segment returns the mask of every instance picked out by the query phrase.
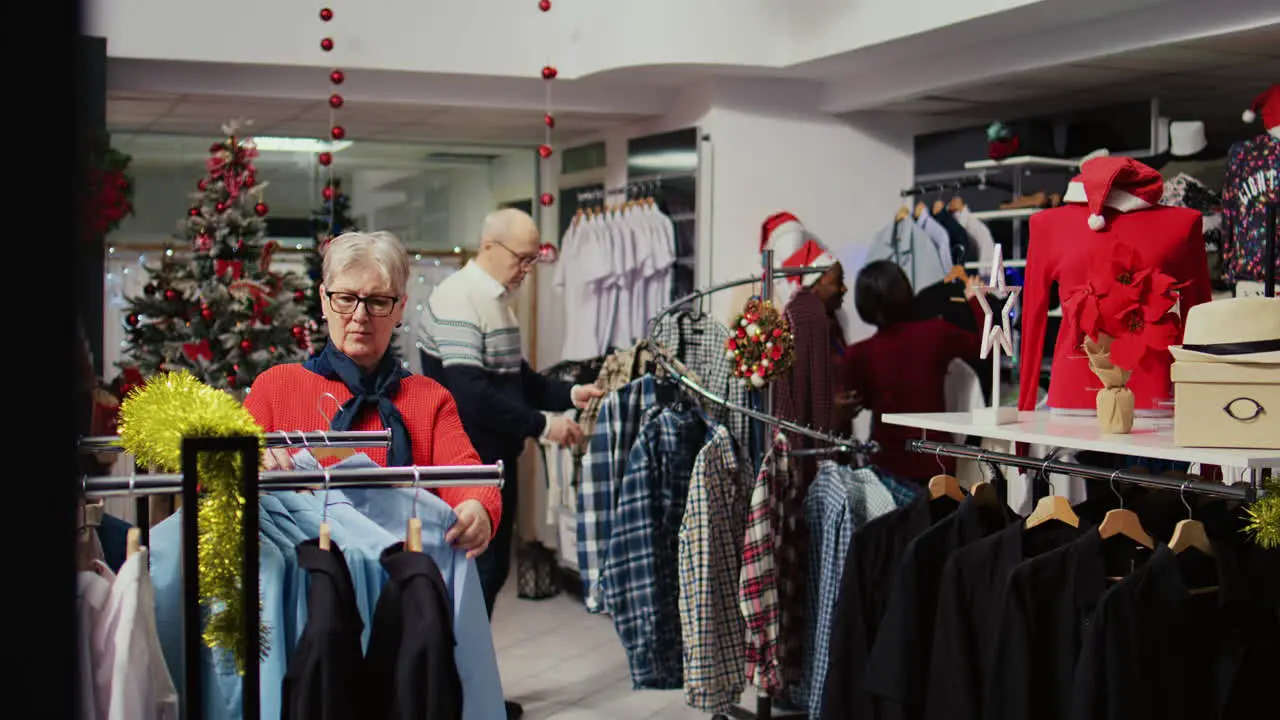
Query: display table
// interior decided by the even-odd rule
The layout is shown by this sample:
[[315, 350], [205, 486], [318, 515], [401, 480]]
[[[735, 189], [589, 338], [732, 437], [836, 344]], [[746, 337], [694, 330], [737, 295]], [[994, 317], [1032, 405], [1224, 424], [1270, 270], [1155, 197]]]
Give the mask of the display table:
[[1255, 470], [1270, 467], [1280, 467], [1280, 450], [1263, 450], [1181, 447], [1174, 445], [1171, 418], [1137, 418], [1130, 434], [1118, 435], [1101, 433], [1096, 418], [1089, 416], [1056, 416], [1047, 411], [1019, 412], [1019, 422], [996, 426], [975, 424], [969, 412], [884, 414], [879, 421], [889, 424], [1015, 442], [1124, 455]]

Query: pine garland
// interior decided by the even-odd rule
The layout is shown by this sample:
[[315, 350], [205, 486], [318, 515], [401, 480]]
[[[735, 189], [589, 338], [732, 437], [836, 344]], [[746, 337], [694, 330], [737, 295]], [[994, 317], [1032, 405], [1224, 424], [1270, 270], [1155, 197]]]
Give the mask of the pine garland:
[[1268, 549], [1280, 547], [1280, 479], [1269, 479], [1263, 486], [1264, 495], [1246, 508], [1250, 520], [1245, 529], [1257, 544]]
[[[119, 433], [124, 450], [135, 455], [140, 463], [169, 472], [182, 472], [182, 439], [190, 437], [262, 436], [262, 431], [247, 410], [230, 394], [201, 383], [188, 371], [162, 373], [131, 389], [120, 407]], [[209, 614], [203, 637], [209, 648], [232, 652], [238, 671], [243, 674], [246, 662], [246, 639], [242, 634], [241, 563], [244, 551], [241, 522], [245, 500], [240, 491], [240, 457], [238, 453], [203, 453], [197, 462], [202, 494], [198, 503], [200, 596]], [[269, 650], [266, 625], [259, 623], [259, 645], [262, 658]]]
[[731, 337], [726, 340], [726, 356], [734, 363], [733, 374], [744, 382], [756, 388], [761, 388], [788, 370], [794, 361], [794, 339], [788, 323], [771, 302], [752, 297], [746, 304], [742, 313], [735, 318]]

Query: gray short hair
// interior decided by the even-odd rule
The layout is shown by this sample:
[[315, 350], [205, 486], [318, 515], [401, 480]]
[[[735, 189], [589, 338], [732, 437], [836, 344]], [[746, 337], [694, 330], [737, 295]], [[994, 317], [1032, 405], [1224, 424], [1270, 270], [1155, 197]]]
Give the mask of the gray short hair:
[[340, 235], [332, 240], [324, 254], [323, 265], [324, 284], [329, 287], [336, 276], [358, 266], [371, 264], [378, 269], [384, 281], [390, 285], [396, 296], [404, 296], [410, 272], [410, 262], [407, 250], [401, 241], [389, 231], [365, 232], [350, 232]]

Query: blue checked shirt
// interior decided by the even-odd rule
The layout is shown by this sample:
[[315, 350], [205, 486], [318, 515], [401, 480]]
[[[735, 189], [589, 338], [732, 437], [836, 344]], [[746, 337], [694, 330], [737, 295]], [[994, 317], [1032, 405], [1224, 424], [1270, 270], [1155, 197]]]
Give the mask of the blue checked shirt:
[[691, 474], [697, 457], [706, 440], [708, 425], [705, 415], [686, 402], [650, 408], [630, 455], [627, 470], [620, 488], [604, 575], [604, 600], [628, 657], [633, 685], [636, 689], [675, 689], [683, 686], [683, 648], [679, 601], [678, 545]]
[[802, 681], [791, 689], [793, 700], [802, 707], [808, 706], [810, 717], [820, 717], [829, 658], [830, 632], [841, 586], [846, 554], [854, 532], [872, 520], [910, 501], [913, 496], [911, 491], [891, 481], [884, 481], [870, 468], [853, 469], [830, 462], [823, 462], [805, 500], [805, 517], [809, 530], [808, 616]]
[[598, 613], [605, 610], [602, 599], [602, 574], [612, 530], [618, 490], [627, 470], [627, 461], [640, 429], [643, 411], [657, 403], [657, 383], [653, 376], [644, 376], [607, 395], [602, 404], [583, 461], [578, 497], [577, 551], [586, 607], [589, 612]]

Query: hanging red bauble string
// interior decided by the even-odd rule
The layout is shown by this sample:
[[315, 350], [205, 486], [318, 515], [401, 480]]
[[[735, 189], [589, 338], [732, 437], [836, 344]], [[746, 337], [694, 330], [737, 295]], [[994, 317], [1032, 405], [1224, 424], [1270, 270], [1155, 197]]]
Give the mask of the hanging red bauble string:
[[197, 186], [200, 191], [207, 191], [208, 183], [207, 179], [203, 178], [199, 180]]
[[255, 211], [257, 215], [262, 216], [268, 215], [269, 208], [267, 204], [263, 202], [260, 202], [255, 205]]
[[335, 193], [333, 186], [326, 186], [322, 191], [322, 195], [325, 200], [333, 200]]
[[541, 144], [538, 150], [539, 154], [542, 158], [548, 158], [552, 156], [553, 152], [553, 148], [548, 144]]
[[345, 75], [342, 70], [334, 69], [330, 74], [330, 79], [331, 83], [339, 85], [343, 83], [345, 79]]
[[540, 0], [538, 4], [539, 8], [542, 12], [546, 12], [550, 10], [552, 6], [551, 0]]
[[126, 319], [127, 324], [131, 327], [136, 327], [139, 323], [139, 315], [130, 313]]
[[345, 136], [345, 129], [339, 125], [335, 125], [331, 130], [331, 136], [336, 140], [342, 140]]
[[342, 107], [344, 101], [341, 95], [334, 93], [329, 98], [329, 104], [332, 108], [336, 109]]
[[318, 158], [318, 162], [323, 166], [328, 166], [332, 163], [333, 157], [331, 153], [327, 151], [319, 153]]
[[219, 213], [224, 213], [227, 209], [227, 205], [219, 201], [215, 207], [216, 211]]
[[192, 217], [199, 217], [201, 213], [201, 209], [197, 207], [193, 207], [189, 209], [189, 215]]
[[332, 51], [334, 47], [334, 41], [330, 38], [327, 37], [322, 39], [320, 44], [322, 49], [327, 52]]
[[321, 9], [319, 15], [323, 22], [327, 22], [331, 21], [334, 15], [331, 9], [326, 7]]
[[542, 77], [547, 80], [555, 79], [558, 75], [558, 71], [555, 67], [547, 65], [542, 70]]
[[544, 124], [549, 128], [555, 128], [555, 119], [553, 115], [548, 113], [544, 115]]
[[541, 194], [540, 201], [541, 205], [545, 207], [549, 207], [553, 205], [555, 201], [555, 196], [551, 193], [547, 192]]
[[201, 309], [201, 316], [206, 322], [210, 322], [214, 320], [215, 315], [212, 309], [206, 305]]

